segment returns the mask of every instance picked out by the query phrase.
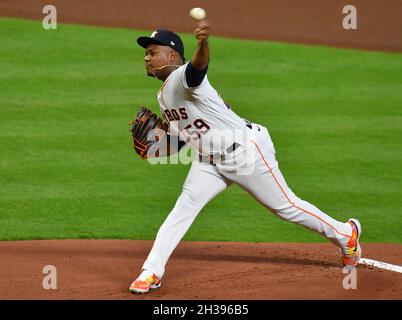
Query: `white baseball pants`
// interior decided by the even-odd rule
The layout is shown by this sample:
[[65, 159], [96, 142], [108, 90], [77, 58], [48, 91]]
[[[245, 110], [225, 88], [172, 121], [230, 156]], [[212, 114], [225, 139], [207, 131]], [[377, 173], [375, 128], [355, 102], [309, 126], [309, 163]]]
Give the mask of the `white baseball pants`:
[[347, 223], [340, 222], [327, 215], [311, 204], [298, 198], [287, 185], [279, 169], [275, 156], [275, 151], [272, 141], [266, 128], [260, 125], [252, 124], [251, 134], [247, 144], [235, 150], [231, 157], [215, 165], [194, 160], [179, 197], [174, 207], [158, 231], [153, 247], [141, 269], [152, 271], [161, 279], [165, 271], [165, 266], [170, 256], [188, 230], [202, 208], [213, 198], [228, 187], [232, 183], [238, 184], [268, 209], [283, 219], [303, 226], [319, 233], [339, 247], [344, 246], [352, 234], [351, 226]]

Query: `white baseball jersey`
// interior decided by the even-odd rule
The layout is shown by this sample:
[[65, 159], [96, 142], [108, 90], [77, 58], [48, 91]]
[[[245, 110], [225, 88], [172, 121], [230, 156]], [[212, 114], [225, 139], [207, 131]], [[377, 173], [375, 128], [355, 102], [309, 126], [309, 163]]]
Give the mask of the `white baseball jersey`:
[[170, 134], [179, 136], [182, 140], [186, 142], [197, 152], [206, 155], [214, 154], [220, 152], [234, 143], [236, 139], [236, 133], [242, 132], [246, 127], [245, 121], [227, 107], [222, 99], [215, 89], [210, 84], [206, 74], [200, 86], [194, 87], [188, 87], [186, 80], [186, 74], [185, 72], [188, 62], [171, 73], [162, 86], [158, 93], [158, 100], [160, 105], [161, 113], [165, 119], [170, 125]]

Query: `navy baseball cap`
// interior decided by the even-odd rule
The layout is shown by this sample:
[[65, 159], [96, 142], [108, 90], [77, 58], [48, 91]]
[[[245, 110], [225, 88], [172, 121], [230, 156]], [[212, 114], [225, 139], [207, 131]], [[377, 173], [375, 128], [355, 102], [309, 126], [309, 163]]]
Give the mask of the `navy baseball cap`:
[[182, 41], [180, 37], [175, 33], [171, 31], [163, 29], [157, 29], [148, 37], [144, 36], [137, 38], [137, 42], [141, 47], [145, 48], [151, 44], [159, 45], [168, 46], [180, 54], [184, 62], [184, 46]]

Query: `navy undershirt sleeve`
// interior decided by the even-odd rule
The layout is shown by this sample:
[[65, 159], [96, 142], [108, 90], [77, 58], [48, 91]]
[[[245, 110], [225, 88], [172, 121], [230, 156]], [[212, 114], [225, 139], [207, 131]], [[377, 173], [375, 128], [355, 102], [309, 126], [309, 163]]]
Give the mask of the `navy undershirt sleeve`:
[[192, 62], [189, 62], [185, 70], [186, 78], [187, 85], [190, 87], [195, 87], [199, 86], [202, 82], [207, 72], [208, 68], [208, 66], [204, 69], [199, 70], [199, 69], [194, 68], [191, 63]]

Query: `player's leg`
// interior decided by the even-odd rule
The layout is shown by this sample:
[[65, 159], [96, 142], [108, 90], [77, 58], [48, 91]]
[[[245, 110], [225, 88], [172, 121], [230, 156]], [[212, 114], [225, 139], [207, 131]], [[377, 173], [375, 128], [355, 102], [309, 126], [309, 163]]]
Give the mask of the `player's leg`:
[[158, 231], [153, 247], [142, 268], [151, 271], [159, 277], [159, 280], [163, 275], [165, 270], [165, 266], [171, 254], [185, 234], [202, 208], [213, 198], [227, 187], [228, 183], [216, 170], [215, 166], [194, 161], [185, 182], [181, 193], [174, 207]]
[[[251, 163], [252, 169], [250, 171], [250, 166], [233, 172], [233, 168], [226, 170], [224, 163], [217, 166], [219, 172], [230, 180], [238, 184], [251, 194], [262, 204], [280, 217], [284, 219], [304, 226], [323, 235], [328, 239], [340, 247], [344, 247], [346, 242], [349, 240], [352, 234], [352, 228], [350, 224], [337, 221], [313, 205], [297, 197], [288, 186], [278, 166], [275, 156], [275, 149], [267, 131], [264, 127], [260, 126], [260, 130], [256, 131], [250, 145], [247, 147], [255, 149], [250, 151], [255, 153], [255, 162]], [[246, 173], [242, 172], [247, 169]]]

